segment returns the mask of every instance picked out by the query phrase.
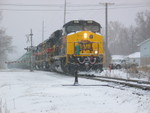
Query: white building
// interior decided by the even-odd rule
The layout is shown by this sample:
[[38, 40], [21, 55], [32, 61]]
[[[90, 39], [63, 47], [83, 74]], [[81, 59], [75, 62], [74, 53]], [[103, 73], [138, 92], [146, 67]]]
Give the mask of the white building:
[[131, 54], [127, 56], [126, 57], [126, 61], [130, 63], [131, 64], [136, 64], [140, 65], [140, 52], [136, 52]]
[[142, 66], [146, 65], [150, 65], [150, 38], [144, 41], [138, 45], [140, 47], [141, 59], [141, 64]]

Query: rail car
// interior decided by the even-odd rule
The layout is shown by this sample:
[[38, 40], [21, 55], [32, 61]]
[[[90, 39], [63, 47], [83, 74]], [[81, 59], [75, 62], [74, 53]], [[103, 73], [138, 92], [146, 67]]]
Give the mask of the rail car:
[[46, 70], [62, 72], [67, 73], [73, 73], [79, 71], [84, 71], [97, 70], [102, 71], [105, 57], [104, 44], [103, 37], [101, 34], [101, 25], [98, 23], [92, 20], [73, 20], [63, 25], [63, 28], [52, 33], [50, 37], [46, 40], [38, 45], [37, 45], [36, 49], [34, 53], [35, 63], [34, 65], [36, 70], [37, 69]]

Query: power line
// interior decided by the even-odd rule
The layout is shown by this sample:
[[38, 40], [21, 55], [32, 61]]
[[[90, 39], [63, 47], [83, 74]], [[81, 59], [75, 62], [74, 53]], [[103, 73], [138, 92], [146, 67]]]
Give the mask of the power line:
[[143, 5], [150, 5], [150, 3], [137, 3], [135, 4], [115, 4], [115, 6], [130, 6]]
[[[54, 12], [55, 11], [62, 12], [63, 10], [59, 9], [61, 10], [57, 10], [53, 9], [55, 10], [51, 9], [44, 9], [46, 10], [42, 9], [6, 9], [2, 8], [4, 9], [0, 9], [2, 11], [50, 11]], [[69, 10], [68, 8], [67, 12], [72, 11], [89, 11], [93, 10], [97, 11], [105, 9], [103, 8], [99, 9], [79, 9]], [[108, 8], [111, 9], [124, 9], [129, 8], [127, 9], [132, 8], [140, 8], [138, 7], [120, 7], [118, 8]], [[143, 6], [144, 8], [147, 6]], [[149, 8], [150, 8], [150, 7], [149, 6]]]
[[[99, 4], [71, 4], [67, 6], [70, 7], [95, 7], [95, 6], [99, 7]], [[139, 4], [116, 4], [113, 6], [137, 6], [140, 5], [138, 6], [143, 5], [150, 5], [150, 3], [141, 3]]]
[[37, 9], [0, 9], [0, 10], [11, 11], [52, 11], [52, 12], [57, 11], [64, 11], [62, 10], [54, 10], [50, 9], [50, 10], [49, 9], [45, 10]]
[[142, 6], [130, 6], [118, 7], [113, 7], [108, 9], [113, 9], [126, 8], [134, 8], [145, 7], [149, 7], [150, 9], [150, 6], [142, 5], [144, 6], [140, 5]]
[[[24, 6], [29, 7], [33, 6], [38, 7], [64, 7], [64, 4], [0, 4], [2, 6], [22, 6], [20, 7]], [[95, 7], [95, 6], [99, 7], [99, 4], [70, 4], [66, 6], [69, 7]], [[139, 4], [115, 4], [115, 6], [129, 6], [142, 5], [150, 5], [150, 3], [141, 3]]]
[[31, 7], [31, 6], [35, 6], [36, 8], [36, 6], [40, 7], [38, 6], [43, 7], [63, 7], [63, 4], [0, 4], [2, 6], [22, 6], [20, 7], [24, 6]]
[[[16, 8], [18, 9], [6, 8], [1, 8], [0, 10], [11, 11], [64, 11], [61, 9], [22, 9]], [[149, 4], [145, 5], [141, 5], [141, 4], [138, 6], [134, 5], [128, 6], [129, 5], [125, 5], [121, 4], [123, 5], [114, 5], [113, 7], [111, 6], [110, 5], [109, 9], [124, 9], [129, 8], [127, 9], [132, 8], [134, 8], [145, 7], [143, 8], [148, 7], [150, 8]], [[97, 10], [104, 10], [104, 8], [95, 8], [81, 9], [77, 8], [79, 9], [68, 9], [67, 12], [70, 11], [82, 11]], [[52, 6], [56, 5], [57, 4], [53, 4]], [[10, 5], [14, 5], [16, 4], [12, 4]], [[64, 7], [63, 5], [62, 9]], [[50, 5], [45, 5], [48, 6]], [[0, 5], [2, 5], [1, 3]], [[16, 5], [18, 5], [17, 3]], [[37, 6], [39, 6], [38, 4]], [[40, 6], [42, 6], [41, 4]], [[67, 5], [66, 7], [68, 7]]]

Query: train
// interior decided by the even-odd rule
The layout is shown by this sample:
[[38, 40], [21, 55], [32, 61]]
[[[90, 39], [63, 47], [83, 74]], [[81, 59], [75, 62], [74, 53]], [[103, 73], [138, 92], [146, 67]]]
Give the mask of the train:
[[32, 51], [33, 61], [33, 67], [38, 70], [46, 70], [60, 72], [73, 74], [74, 72], [83, 71], [100, 71], [100, 73], [103, 69], [103, 66], [105, 62], [104, 40], [104, 38], [101, 34], [101, 26], [98, 22], [91, 20], [73, 20], [63, 25], [62, 29], [57, 30], [52, 33], [49, 38], [44, 41], [36, 46]]

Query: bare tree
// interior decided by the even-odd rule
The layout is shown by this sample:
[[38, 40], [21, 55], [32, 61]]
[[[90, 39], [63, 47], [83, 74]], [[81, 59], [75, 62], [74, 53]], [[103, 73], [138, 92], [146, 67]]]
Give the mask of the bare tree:
[[136, 33], [137, 39], [138, 40], [137, 43], [139, 43], [149, 38], [150, 38], [150, 12], [148, 11], [144, 11], [146, 12], [141, 12], [137, 13], [136, 20], [135, 18], [136, 22], [136, 26], [137, 25], [136, 29]]
[[113, 54], [121, 54], [125, 55], [129, 54], [130, 50], [129, 47], [130, 49], [130, 43], [129, 39], [128, 28], [127, 28], [122, 24], [116, 21], [114, 22], [110, 22], [109, 25], [109, 42], [108, 40], [109, 44], [109, 49], [112, 55]]
[[[0, 30], [0, 69], [3, 68], [4, 68], [5, 62], [7, 59], [7, 53], [11, 51], [12, 49], [11, 43], [12, 41], [12, 37], [11, 37], [7, 35], [6, 34], [5, 30], [1, 29]], [[0, 17], [1, 19], [1, 14]]]
[[150, 38], [150, 12], [148, 11], [144, 11], [146, 12], [141, 12], [137, 13], [136, 20], [135, 18], [136, 24], [136, 26], [125, 27], [125, 26], [117, 21], [111, 22], [109, 22], [108, 31], [108, 46], [111, 53], [112, 54], [118, 54], [127, 55], [134, 52], [138, 51], [139, 49], [137, 45], [141, 42], [149, 38]]

